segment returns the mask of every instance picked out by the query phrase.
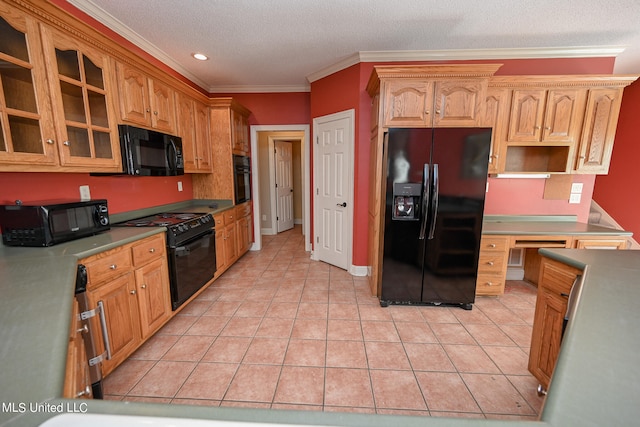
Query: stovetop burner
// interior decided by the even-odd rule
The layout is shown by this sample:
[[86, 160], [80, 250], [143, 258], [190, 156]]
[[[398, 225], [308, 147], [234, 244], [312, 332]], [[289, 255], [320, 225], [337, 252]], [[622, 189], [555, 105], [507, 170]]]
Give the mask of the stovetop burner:
[[177, 245], [203, 233], [208, 232], [205, 230], [214, 228], [214, 223], [212, 215], [207, 213], [175, 213], [167, 212], [134, 219], [114, 224], [112, 226], [137, 227], [167, 227], [167, 242], [169, 246], [173, 246]]
[[162, 213], [158, 214], [122, 222], [114, 225], [119, 226], [130, 226], [134, 227], [157, 226], [168, 226], [181, 223], [190, 220], [204, 216], [204, 213]]

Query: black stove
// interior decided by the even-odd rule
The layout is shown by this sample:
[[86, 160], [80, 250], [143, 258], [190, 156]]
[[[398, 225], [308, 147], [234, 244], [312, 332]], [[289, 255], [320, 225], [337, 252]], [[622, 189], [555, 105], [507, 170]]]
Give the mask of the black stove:
[[204, 231], [213, 227], [214, 223], [212, 215], [208, 213], [178, 213], [166, 212], [134, 219], [115, 224], [113, 226], [144, 227], [167, 227], [167, 246], [174, 247], [200, 234]]

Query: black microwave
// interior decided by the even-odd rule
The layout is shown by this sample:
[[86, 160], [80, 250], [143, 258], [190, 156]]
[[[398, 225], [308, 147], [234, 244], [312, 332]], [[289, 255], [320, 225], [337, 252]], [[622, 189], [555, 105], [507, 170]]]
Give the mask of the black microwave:
[[123, 170], [124, 174], [139, 176], [172, 176], [184, 174], [184, 165], [182, 143], [182, 138], [163, 133], [127, 125], [118, 125], [119, 131]]
[[93, 235], [110, 229], [110, 224], [107, 204], [107, 200], [101, 199], [86, 201], [50, 201], [23, 203], [18, 201], [15, 205], [0, 205], [0, 222], [3, 243], [8, 246], [50, 246], [59, 243]]

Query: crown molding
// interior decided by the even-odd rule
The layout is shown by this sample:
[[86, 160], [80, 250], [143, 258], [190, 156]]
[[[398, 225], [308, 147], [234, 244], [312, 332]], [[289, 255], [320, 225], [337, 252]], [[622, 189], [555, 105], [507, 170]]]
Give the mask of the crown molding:
[[361, 51], [346, 57], [331, 65], [306, 76], [309, 84], [299, 85], [257, 85], [253, 86], [237, 85], [224, 86], [220, 85], [208, 86], [205, 82], [190, 72], [163, 51], [120, 21], [109, 14], [90, 0], [67, 0], [70, 4], [103, 24], [164, 64], [202, 88], [212, 93], [252, 93], [285, 92], [309, 92], [311, 83], [356, 64], [363, 62], [381, 62], [442, 61], [496, 59], [565, 58], [590, 57], [615, 57], [624, 51], [627, 46], [599, 46], [544, 48], [479, 49], [400, 51]]
[[309, 83], [304, 85], [255, 85], [251, 86], [247, 85], [231, 85], [211, 86], [207, 88], [208, 92], [213, 94], [236, 93], [283, 93], [306, 92], [310, 92], [310, 87]]
[[392, 62], [474, 60], [489, 60], [547, 58], [573, 58], [596, 57], [616, 57], [625, 50], [626, 46], [587, 46], [581, 47], [535, 48], [482, 49], [441, 50], [399, 51], [362, 51], [348, 57], [334, 64], [307, 76], [307, 80], [311, 83], [343, 69], [361, 62]]
[[190, 72], [159, 48], [134, 31], [129, 27], [109, 14], [90, 0], [66, 0], [71, 4], [78, 9], [92, 17], [158, 60], [202, 88], [206, 88], [206, 83]]

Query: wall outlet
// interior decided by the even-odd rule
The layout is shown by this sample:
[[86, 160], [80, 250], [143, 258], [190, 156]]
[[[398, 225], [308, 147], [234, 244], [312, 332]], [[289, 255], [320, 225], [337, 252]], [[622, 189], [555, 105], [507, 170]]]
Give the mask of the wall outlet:
[[267, 216], [263, 214], [262, 217], [262, 221], [266, 221], [267, 220]]
[[182, 192], [183, 190], [183, 185], [181, 181], [178, 181], [177, 186], [179, 192]]
[[83, 201], [87, 200], [91, 200], [90, 187], [87, 185], [83, 185], [79, 187], [80, 199]]

